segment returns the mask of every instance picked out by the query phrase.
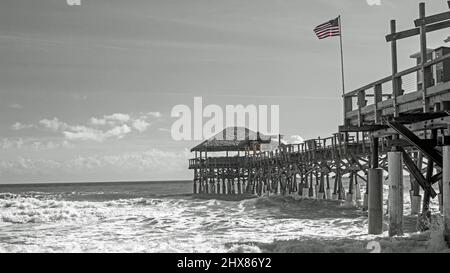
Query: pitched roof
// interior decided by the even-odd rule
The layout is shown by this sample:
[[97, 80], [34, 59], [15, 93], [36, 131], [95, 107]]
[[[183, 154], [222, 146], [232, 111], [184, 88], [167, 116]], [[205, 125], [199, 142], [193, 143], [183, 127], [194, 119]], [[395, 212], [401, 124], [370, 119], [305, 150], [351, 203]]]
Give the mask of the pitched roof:
[[238, 151], [251, 150], [259, 144], [271, 142], [271, 138], [260, 133], [256, 132], [244, 127], [228, 127], [219, 133], [191, 149], [191, 152], [196, 151], [210, 151], [214, 152], [227, 151]]

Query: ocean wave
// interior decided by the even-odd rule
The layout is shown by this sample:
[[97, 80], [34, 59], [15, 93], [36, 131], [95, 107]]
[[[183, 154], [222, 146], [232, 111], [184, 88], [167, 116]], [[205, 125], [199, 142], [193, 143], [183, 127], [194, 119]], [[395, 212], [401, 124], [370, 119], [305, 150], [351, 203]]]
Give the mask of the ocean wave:
[[52, 222], [74, 220], [78, 220], [88, 216], [89, 209], [96, 209], [95, 204], [88, 202], [76, 202], [62, 201], [50, 199], [41, 199], [34, 197], [26, 197], [15, 195], [13, 195], [9, 198], [0, 199], [0, 219], [2, 222], [19, 224], [24, 223], [37, 223]]
[[[23, 194], [7, 193], [0, 194], [0, 234], [6, 234], [0, 241], [0, 252], [150, 252], [345, 252], [367, 252], [366, 245], [371, 240], [378, 240], [386, 251], [403, 245], [421, 247], [421, 242], [434, 241], [433, 246], [442, 243], [431, 231], [428, 238], [415, 238], [405, 239], [397, 244], [382, 239], [386, 234], [379, 237], [367, 236], [367, 212], [363, 212], [356, 206], [343, 202], [307, 199], [295, 200], [290, 197], [273, 196], [235, 201], [195, 199], [188, 195], [174, 195], [163, 197], [122, 198], [91, 201], [69, 200], [58, 194], [32, 192]], [[405, 223], [412, 222], [411, 218], [405, 217]], [[407, 229], [408, 234], [415, 233]]]
[[[105, 201], [73, 201], [57, 198], [53, 195], [44, 195], [33, 193], [18, 194], [10, 193], [2, 193], [0, 196], [0, 222], [7, 223], [21, 224], [28, 223], [45, 223], [65, 221], [80, 221], [82, 222], [100, 220], [128, 211], [132, 211], [141, 208], [148, 208], [147, 212], [155, 211], [160, 214], [168, 214], [172, 212], [171, 208], [177, 207], [183, 210], [186, 208], [198, 206], [212, 207], [218, 205], [217, 201], [207, 200], [197, 202], [193, 205], [188, 199], [174, 198], [144, 198], [120, 199]], [[178, 197], [182, 195], [174, 195]]]

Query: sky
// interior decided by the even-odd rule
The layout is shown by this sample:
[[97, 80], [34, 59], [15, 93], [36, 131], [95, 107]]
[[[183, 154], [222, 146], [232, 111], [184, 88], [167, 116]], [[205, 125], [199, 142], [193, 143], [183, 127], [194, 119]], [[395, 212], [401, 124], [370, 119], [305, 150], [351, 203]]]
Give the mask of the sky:
[[[341, 14], [342, 22], [347, 92], [390, 74], [390, 48], [383, 37], [389, 32], [389, 21], [397, 18], [399, 30], [411, 28], [418, 14], [418, 1], [404, 0], [177, 0], [81, 0], [81, 5], [68, 5], [66, 0], [1, 0], [0, 5], [0, 183], [119, 181], [138, 181], [191, 179], [193, 175], [188, 169], [189, 150], [200, 141], [174, 141], [169, 131], [176, 118], [170, 116], [172, 108], [179, 104], [193, 106], [194, 97], [203, 97], [203, 104], [232, 105], [280, 105], [280, 132], [288, 139], [307, 139], [333, 134], [342, 122], [339, 41], [338, 37], [319, 41], [311, 29]], [[415, 62], [408, 57], [419, 50], [418, 37], [399, 41], [400, 69], [411, 67]], [[440, 31], [429, 35], [429, 47], [440, 47], [449, 33]], [[429, 14], [449, 9], [444, 0], [426, 1]]]

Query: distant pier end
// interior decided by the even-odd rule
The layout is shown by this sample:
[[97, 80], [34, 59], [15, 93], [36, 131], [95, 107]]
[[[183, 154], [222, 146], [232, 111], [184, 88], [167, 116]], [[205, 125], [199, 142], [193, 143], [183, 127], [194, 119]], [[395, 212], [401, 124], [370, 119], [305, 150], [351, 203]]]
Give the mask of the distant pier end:
[[190, 150], [196, 154], [194, 159], [189, 160], [189, 168], [194, 170], [194, 178], [193, 193], [201, 195], [207, 194], [240, 195], [251, 195], [255, 193], [254, 175], [248, 167], [251, 156], [261, 151], [261, 145], [271, 143], [271, 138], [242, 127], [228, 127], [218, 134], [203, 142]]

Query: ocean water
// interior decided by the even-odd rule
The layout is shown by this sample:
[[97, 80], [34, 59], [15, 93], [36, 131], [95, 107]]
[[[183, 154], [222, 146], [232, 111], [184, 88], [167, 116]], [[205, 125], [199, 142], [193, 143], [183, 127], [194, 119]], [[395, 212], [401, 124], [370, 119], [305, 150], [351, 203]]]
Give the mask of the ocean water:
[[[371, 251], [370, 243], [374, 241], [381, 244], [381, 250], [387, 252], [412, 252], [445, 251], [438, 227], [428, 232], [420, 234], [415, 231], [415, 217], [405, 216], [405, 236], [392, 239], [387, 238], [386, 232], [380, 236], [367, 236], [367, 213], [362, 211], [357, 205], [334, 201], [299, 200], [289, 197], [264, 197], [239, 201], [206, 200], [196, 199], [191, 196], [192, 186], [190, 181], [161, 182], [60, 184], [0, 185], [0, 252], [367, 252]], [[409, 198], [405, 192], [406, 212], [408, 212]]]

